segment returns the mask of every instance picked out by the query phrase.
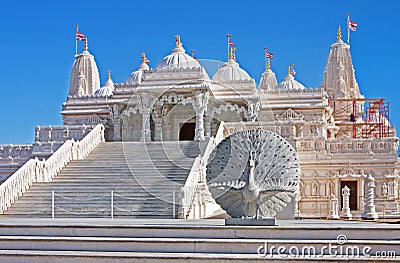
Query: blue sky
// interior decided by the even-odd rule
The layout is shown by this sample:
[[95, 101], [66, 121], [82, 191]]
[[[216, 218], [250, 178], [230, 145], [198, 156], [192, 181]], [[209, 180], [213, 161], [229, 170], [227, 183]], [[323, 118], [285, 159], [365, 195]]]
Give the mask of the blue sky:
[[9, 1], [2, 3], [2, 13], [0, 20], [2, 27], [2, 40], [0, 46], [3, 56], [0, 65], [1, 89], [2, 93], [0, 106], [1, 116], [0, 143], [32, 143], [35, 125], [62, 125], [60, 113], [62, 103], [66, 98], [69, 86], [69, 76], [75, 54], [75, 25], [80, 24], [80, 30], [86, 34], [89, 40], [89, 51], [94, 54], [98, 65], [102, 84], [106, 81], [107, 69], [112, 69], [112, 77], [115, 82], [123, 82], [128, 75], [140, 65], [140, 52], [145, 51], [152, 67], [174, 48], [174, 34], [179, 34], [188, 53], [194, 48], [197, 58], [206, 59], [226, 60], [226, 33], [232, 34], [232, 40], [237, 46], [237, 61], [258, 82], [264, 67], [263, 49], [266, 45], [275, 55], [272, 65], [279, 82], [283, 79], [289, 64], [294, 62], [297, 73], [295, 77], [307, 87], [320, 87], [330, 45], [336, 40], [336, 26], [346, 27], [346, 13], [350, 12], [352, 20], [359, 22], [358, 30], [351, 35], [351, 52], [358, 82], [362, 93], [367, 97], [386, 97], [390, 102], [392, 123], [400, 128], [400, 105], [398, 88], [400, 21], [397, 17], [400, 9], [400, 1], [394, 0], [381, 1], [371, 0], [334, 0], [238, 1], [115, 1]]

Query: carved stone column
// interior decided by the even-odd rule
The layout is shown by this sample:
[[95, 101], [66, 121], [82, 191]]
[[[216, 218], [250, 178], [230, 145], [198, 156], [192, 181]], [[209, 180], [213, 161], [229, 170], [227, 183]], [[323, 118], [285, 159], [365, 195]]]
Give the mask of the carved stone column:
[[342, 217], [348, 219], [352, 219], [352, 215], [350, 211], [349, 200], [350, 193], [350, 189], [346, 186], [342, 189], [343, 202], [342, 213], [343, 213]]
[[329, 214], [328, 219], [339, 219], [338, 206], [338, 200], [335, 195], [331, 195], [330, 202], [330, 210]]
[[161, 141], [163, 140], [162, 133], [162, 118], [160, 117], [154, 117], [153, 115], [153, 120], [155, 125], [154, 136], [154, 141]]
[[151, 104], [150, 99], [147, 93], [146, 94], [145, 92], [140, 94], [141, 103], [140, 108], [140, 112], [142, 115], [142, 122], [141, 137], [140, 141], [142, 141], [146, 142], [151, 141], [150, 119], [151, 111]]
[[364, 188], [365, 196], [364, 207], [364, 211], [361, 215], [361, 218], [365, 220], [375, 220], [379, 218], [377, 212], [376, 214], [375, 206], [374, 202], [375, 180], [369, 173], [364, 179]]
[[150, 120], [151, 110], [147, 108], [148, 109], [141, 109], [140, 112], [142, 115], [142, 123], [141, 138], [140, 140], [144, 142], [152, 141], [151, 140], [151, 135], [150, 124]]
[[203, 140], [205, 139], [204, 132], [204, 114], [208, 104], [209, 94], [208, 92], [204, 93], [200, 92], [202, 91], [197, 91], [195, 96], [195, 100], [192, 103], [194, 111], [195, 109], [196, 115], [196, 119], [195, 136], [194, 140]]
[[116, 104], [113, 105], [109, 107], [110, 113], [110, 117], [112, 121], [113, 125], [113, 140], [116, 141], [121, 141], [121, 117], [119, 111], [119, 106]]

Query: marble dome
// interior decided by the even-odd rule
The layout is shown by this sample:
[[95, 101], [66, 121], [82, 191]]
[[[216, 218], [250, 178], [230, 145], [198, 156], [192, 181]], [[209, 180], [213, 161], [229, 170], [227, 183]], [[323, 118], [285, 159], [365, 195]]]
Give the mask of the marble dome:
[[113, 95], [114, 88], [114, 84], [111, 78], [110, 73], [108, 73], [108, 78], [104, 86], [97, 90], [96, 91], [94, 94], [94, 96], [99, 97], [108, 97]]
[[277, 89], [285, 90], [296, 91], [296, 90], [301, 91], [306, 89], [304, 85], [294, 79], [294, 77], [292, 74], [288, 73], [282, 82], [277, 85], [276, 88]]
[[165, 57], [157, 64], [156, 69], [157, 70], [165, 69], [184, 68], [200, 68], [202, 67], [198, 61], [191, 56], [185, 53], [185, 49], [183, 47], [179, 36], [177, 36], [176, 39], [176, 46], [173, 50], [171, 54]]

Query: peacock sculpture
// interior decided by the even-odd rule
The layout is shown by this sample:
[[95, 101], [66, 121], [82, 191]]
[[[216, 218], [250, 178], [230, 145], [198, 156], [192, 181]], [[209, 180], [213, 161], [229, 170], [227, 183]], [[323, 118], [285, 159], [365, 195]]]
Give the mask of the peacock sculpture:
[[269, 217], [273, 217], [284, 209], [291, 200], [299, 186], [300, 170], [298, 158], [297, 154], [293, 147], [284, 139], [280, 136], [272, 132], [264, 130], [246, 130], [237, 132], [226, 138], [217, 146], [211, 154], [207, 166], [207, 173], [206, 177], [210, 192], [218, 204], [232, 217], [262, 218]]

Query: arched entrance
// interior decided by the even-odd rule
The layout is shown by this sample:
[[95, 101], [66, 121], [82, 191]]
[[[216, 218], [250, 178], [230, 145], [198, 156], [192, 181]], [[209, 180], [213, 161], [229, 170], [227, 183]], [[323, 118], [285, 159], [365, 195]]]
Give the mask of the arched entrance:
[[186, 141], [190, 140], [194, 140], [195, 134], [195, 123], [189, 123], [187, 122], [182, 125], [179, 132], [179, 140]]

